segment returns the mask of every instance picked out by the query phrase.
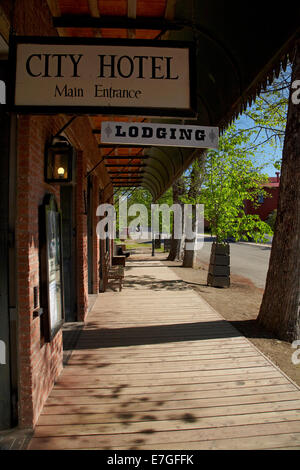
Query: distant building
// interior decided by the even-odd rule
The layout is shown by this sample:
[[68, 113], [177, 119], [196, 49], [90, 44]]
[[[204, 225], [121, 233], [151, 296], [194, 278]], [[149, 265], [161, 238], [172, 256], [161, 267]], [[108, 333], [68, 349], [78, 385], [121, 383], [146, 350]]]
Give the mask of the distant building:
[[280, 172], [276, 172], [276, 177], [269, 177], [267, 182], [263, 184], [263, 190], [270, 196], [261, 196], [258, 201], [259, 205], [255, 207], [252, 201], [245, 201], [245, 213], [251, 215], [258, 214], [262, 221], [266, 221], [269, 215], [276, 209], [277, 210], [280, 179]]

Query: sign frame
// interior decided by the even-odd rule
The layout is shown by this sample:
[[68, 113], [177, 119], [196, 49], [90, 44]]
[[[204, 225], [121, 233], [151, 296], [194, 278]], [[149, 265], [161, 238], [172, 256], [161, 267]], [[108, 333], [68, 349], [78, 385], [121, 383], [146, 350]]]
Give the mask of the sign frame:
[[[9, 49], [9, 68], [11, 80], [9, 81], [7, 106], [9, 111], [21, 114], [50, 115], [62, 113], [64, 114], [95, 115], [120, 115], [161, 117], [196, 118], [197, 113], [196, 74], [196, 49], [195, 44], [189, 41], [149, 40], [138, 40], [91, 38], [67, 37], [22, 36], [14, 36], [10, 36]], [[147, 107], [113, 106], [84, 106], [72, 105], [68, 106], [64, 105], [15, 105], [17, 63], [17, 47], [21, 44], [62, 45], [99, 46], [109, 46], [146, 47], [188, 49], [189, 71], [189, 94], [190, 108]]]
[[[41, 303], [43, 310], [43, 330], [44, 342], [51, 342], [55, 336], [62, 327], [65, 321], [64, 300], [63, 267], [62, 240], [62, 227], [61, 212], [58, 208], [54, 194], [46, 194], [43, 204], [40, 208], [40, 231], [39, 235], [40, 239], [41, 278]], [[51, 245], [52, 239], [49, 238], [49, 222], [51, 215], [55, 225], [54, 232], [56, 240], [54, 246]], [[57, 289], [56, 280], [52, 280], [53, 268], [56, 272], [55, 277], [59, 274], [59, 289]], [[53, 311], [53, 302], [56, 302], [59, 296], [59, 302], [60, 312]], [[51, 258], [55, 260], [50, 264], [50, 249], [55, 250], [55, 254]], [[57, 308], [57, 302], [56, 304], [55, 309]]]
[[[134, 122], [110, 121], [101, 121], [101, 144], [123, 145], [134, 146], [143, 146], [160, 147], [164, 146], [168, 147], [195, 148], [207, 148], [218, 149], [219, 135], [219, 128], [213, 126], [183, 125], [163, 123]], [[134, 129], [134, 133], [130, 134]]]

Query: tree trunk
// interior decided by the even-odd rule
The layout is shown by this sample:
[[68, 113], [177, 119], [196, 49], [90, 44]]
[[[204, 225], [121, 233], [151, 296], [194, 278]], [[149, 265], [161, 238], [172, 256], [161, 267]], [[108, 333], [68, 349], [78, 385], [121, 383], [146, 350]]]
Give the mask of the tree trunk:
[[[181, 240], [179, 239], [175, 239], [174, 236], [174, 223], [173, 225], [171, 242], [171, 246], [169, 254], [167, 258], [167, 260], [173, 261], [175, 260], [179, 260], [180, 258], [180, 254]], [[184, 180], [181, 178], [175, 182], [172, 187], [173, 193], [173, 204], [182, 204], [180, 200], [180, 196], [184, 193]]]
[[[189, 191], [188, 195], [191, 200], [194, 201], [192, 213], [192, 229], [195, 234], [197, 232], [196, 223], [196, 209], [195, 202], [198, 198], [201, 190], [201, 186], [203, 181], [204, 175], [206, 155], [205, 153], [198, 155], [193, 165], [193, 168], [191, 174], [191, 178]], [[192, 267], [193, 269], [196, 259], [196, 239], [190, 239], [186, 238], [184, 246], [183, 267]]]
[[[194, 239], [185, 238], [184, 251], [183, 262], [182, 266], [185, 267], [189, 267], [193, 268], [195, 263], [196, 256], [196, 252], [195, 248], [196, 240]], [[192, 207], [192, 230], [195, 234], [196, 230], [196, 207], [194, 204]]]
[[[257, 322], [275, 334], [279, 338], [291, 342], [300, 338], [300, 320], [299, 316], [300, 286], [300, 104], [292, 103], [292, 88], [290, 94], [282, 163], [278, 207], [275, 229], [265, 290]], [[296, 45], [292, 75], [292, 82], [300, 78], [300, 41], [298, 40]]]
[[180, 250], [181, 240], [179, 239], [174, 239], [173, 235], [171, 241], [171, 246], [169, 254], [167, 258], [167, 260], [174, 261], [179, 259], [180, 254]]
[[[195, 249], [186, 249], [186, 245], [185, 245], [183, 261], [182, 266], [185, 267], [189, 267], [193, 268], [195, 264], [196, 253]], [[185, 242], [186, 243], [191, 244], [195, 241], [186, 239]]]

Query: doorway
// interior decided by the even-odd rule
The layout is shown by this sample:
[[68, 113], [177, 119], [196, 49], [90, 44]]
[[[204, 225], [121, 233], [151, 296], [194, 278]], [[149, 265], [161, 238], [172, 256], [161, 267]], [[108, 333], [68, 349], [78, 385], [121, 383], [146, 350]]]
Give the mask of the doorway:
[[93, 274], [93, 251], [94, 253], [93, 246], [93, 185], [92, 176], [90, 174], [87, 181], [87, 233], [88, 255], [88, 294], [93, 294], [94, 275]]
[[64, 292], [65, 322], [73, 322], [77, 321], [77, 300], [76, 277], [76, 235], [75, 212], [75, 192], [72, 185], [60, 186], [60, 203], [62, 218], [62, 235], [63, 257], [63, 270]]

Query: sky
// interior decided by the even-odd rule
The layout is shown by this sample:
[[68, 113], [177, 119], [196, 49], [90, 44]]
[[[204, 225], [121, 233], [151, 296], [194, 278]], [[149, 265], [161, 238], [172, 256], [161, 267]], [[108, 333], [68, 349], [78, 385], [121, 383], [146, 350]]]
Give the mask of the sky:
[[[255, 150], [255, 160], [258, 165], [262, 164], [266, 164], [264, 171], [267, 175], [275, 177], [278, 170], [274, 168], [272, 161], [276, 161], [281, 160], [282, 157], [283, 143], [277, 142], [276, 148], [266, 143], [263, 148], [257, 147]], [[237, 127], [243, 129], [251, 126], [252, 124], [250, 119], [247, 116], [243, 115], [237, 119], [235, 123]], [[257, 146], [257, 142], [253, 144]]]
[[[258, 146], [255, 150], [255, 159], [258, 164], [267, 163], [264, 172], [270, 176], [276, 176], [277, 169], [274, 168], [272, 161], [280, 161], [282, 157], [283, 146], [284, 142], [277, 139], [276, 146], [271, 146], [266, 143], [262, 146]], [[277, 89], [280, 96], [288, 101], [292, 69], [290, 64], [288, 64], [285, 71], [281, 69], [279, 77], [270, 85], [267, 86], [266, 92], [273, 89]], [[242, 114], [235, 122], [238, 128], [249, 128], [253, 126], [253, 121], [244, 114]], [[261, 96], [266, 98], [269, 102], [273, 100], [272, 95], [268, 97], [268, 94], [263, 93]], [[262, 133], [263, 136], [260, 140], [263, 141], [266, 137], [266, 135]], [[259, 144], [259, 139], [253, 144], [255, 145]]]

